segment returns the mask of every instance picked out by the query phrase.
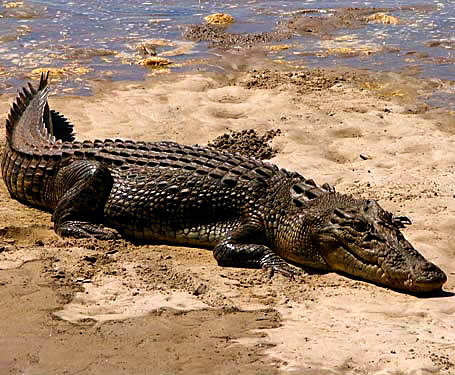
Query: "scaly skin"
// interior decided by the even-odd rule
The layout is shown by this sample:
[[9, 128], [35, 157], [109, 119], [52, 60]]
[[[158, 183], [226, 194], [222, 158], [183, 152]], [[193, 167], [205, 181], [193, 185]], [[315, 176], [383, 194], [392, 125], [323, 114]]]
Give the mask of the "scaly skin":
[[327, 184], [320, 186], [298, 174], [258, 160], [198, 146], [188, 146], [170, 142], [153, 143], [116, 140], [74, 142], [73, 126], [61, 115], [49, 109], [47, 102], [47, 75], [43, 75], [37, 90], [31, 86], [20, 93], [12, 108], [6, 123], [6, 146], [1, 165], [3, 178], [12, 197], [32, 206], [51, 211], [56, 231], [60, 236], [110, 238], [117, 236], [112, 229], [124, 236], [143, 241], [162, 241], [212, 247], [214, 255], [220, 266], [261, 267], [293, 277], [295, 271], [286, 261], [300, 265], [346, 273], [386, 286], [411, 292], [431, 292], [440, 290], [446, 279], [445, 274], [416, 251], [399, 231], [410, 219], [395, 216], [383, 210], [375, 201], [359, 199], [338, 193]]

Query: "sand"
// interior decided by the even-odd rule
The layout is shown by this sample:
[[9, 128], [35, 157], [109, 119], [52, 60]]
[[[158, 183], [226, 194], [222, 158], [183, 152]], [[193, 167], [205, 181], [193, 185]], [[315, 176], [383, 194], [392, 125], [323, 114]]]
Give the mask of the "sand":
[[[272, 161], [323, 183], [335, 184], [338, 190], [379, 200], [387, 210], [410, 217], [414, 223], [405, 230], [406, 237], [429, 259], [440, 266], [449, 276], [443, 295], [423, 299], [332, 273], [306, 273], [294, 281], [278, 275], [269, 280], [263, 271], [218, 267], [209, 250], [163, 245], [135, 245], [123, 240], [108, 241], [60, 239], [53, 233], [50, 215], [12, 201], [1, 183], [0, 194], [0, 373], [8, 374], [442, 374], [455, 374], [455, 271], [453, 237], [455, 230], [455, 122], [453, 113], [429, 109], [415, 101], [420, 82], [396, 75], [370, 75], [364, 72], [342, 72], [319, 71], [289, 75], [281, 65], [254, 72], [234, 59], [226, 59], [223, 73], [177, 73], [150, 78], [143, 82], [94, 82], [94, 97], [50, 97], [51, 106], [65, 114], [76, 126], [78, 137], [90, 139], [114, 137], [156, 141], [164, 139], [191, 144], [205, 144], [225, 132], [254, 128], [260, 133], [281, 128], [272, 145], [279, 151]], [[6, 115], [12, 96], [1, 96], [0, 113]], [[383, 91], [368, 83], [374, 79], [382, 83]]]

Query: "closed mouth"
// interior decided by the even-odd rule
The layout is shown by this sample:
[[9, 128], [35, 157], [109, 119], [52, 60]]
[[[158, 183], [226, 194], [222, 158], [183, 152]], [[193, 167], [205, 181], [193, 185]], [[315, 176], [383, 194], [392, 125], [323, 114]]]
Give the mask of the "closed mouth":
[[394, 289], [399, 289], [411, 292], [423, 293], [434, 292], [441, 289], [447, 278], [443, 272], [439, 270], [435, 276], [427, 278], [416, 276], [412, 269], [397, 275], [393, 275], [383, 266], [384, 258], [377, 256], [377, 263], [372, 262], [360, 257], [359, 255], [353, 252], [351, 248], [340, 241], [340, 247], [344, 252], [343, 256], [345, 257], [342, 263], [351, 266], [338, 270], [361, 278], [370, 281], [390, 287]]

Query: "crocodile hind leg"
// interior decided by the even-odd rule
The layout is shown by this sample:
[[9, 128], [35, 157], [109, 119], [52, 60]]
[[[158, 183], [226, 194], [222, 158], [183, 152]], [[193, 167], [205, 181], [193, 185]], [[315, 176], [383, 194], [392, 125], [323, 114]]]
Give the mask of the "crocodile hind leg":
[[[242, 267], [249, 268], [262, 268], [268, 270], [271, 276], [275, 273], [279, 273], [291, 278], [295, 276], [297, 272], [282, 258], [271, 250], [268, 246], [262, 244], [257, 240], [261, 238], [260, 231], [253, 225], [246, 224], [241, 226], [226, 237], [214, 248], [213, 253], [215, 258], [220, 266]], [[255, 240], [256, 244], [251, 242]]]
[[110, 239], [115, 237], [116, 234], [106, 229], [100, 224], [103, 220], [104, 207], [111, 191], [113, 184], [113, 179], [108, 168], [101, 163], [92, 161], [82, 160], [74, 162], [63, 168], [58, 172], [55, 182], [55, 191], [60, 191], [62, 194], [58, 201], [52, 217], [57, 234], [66, 237], [74, 237], [79, 238], [90, 237], [94, 237], [102, 239]]

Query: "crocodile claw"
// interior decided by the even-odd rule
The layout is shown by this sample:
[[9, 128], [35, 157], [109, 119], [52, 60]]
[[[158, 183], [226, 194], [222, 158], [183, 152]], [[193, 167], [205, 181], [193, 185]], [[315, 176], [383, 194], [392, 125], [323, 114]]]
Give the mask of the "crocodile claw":
[[294, 280], [299, 274], [299, 272], [288, 264], [284, 262], [279, 262], [279, 264], [262, 265], [262, 269], [267, 272], [267, 276], [271, 279], [277, 273], [282, 275], [290, 279], [290, 280]]
[[64, 237], [87, 238], [95, 238], [104, 240], [108, 240], [117, 238], [117, 233], [100, 225], [86, 222], [78, 221], [67, 221], [63, 223], [56, 227], [56, 231], [60, 236]]

